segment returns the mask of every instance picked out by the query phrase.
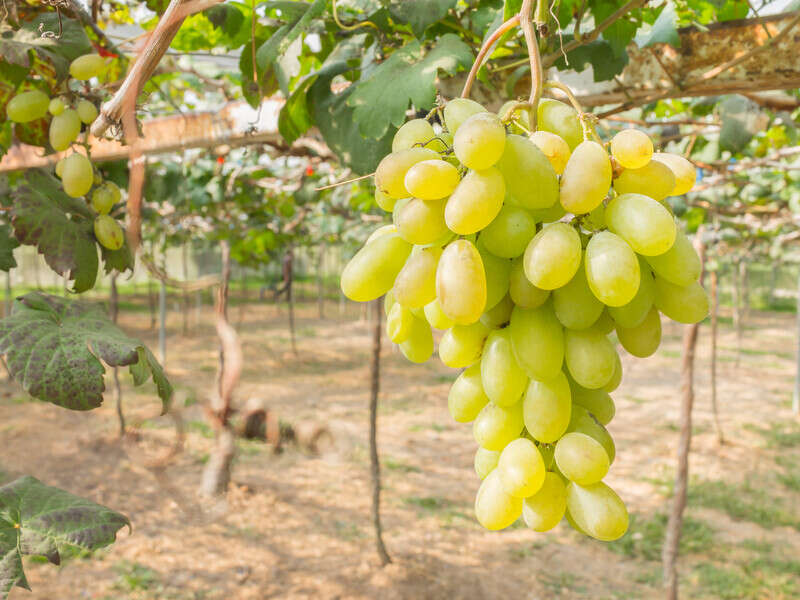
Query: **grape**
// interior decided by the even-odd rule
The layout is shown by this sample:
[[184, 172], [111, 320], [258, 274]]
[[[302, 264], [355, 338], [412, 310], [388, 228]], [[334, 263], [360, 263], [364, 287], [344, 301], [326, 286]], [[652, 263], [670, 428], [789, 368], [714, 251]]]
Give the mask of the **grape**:
[[398, 229], [399, 234], [409, 243], [421, 245], [431, 244], [441, 239], [449, 233], [444, 217], [446, 199], [427, 201], [415, 198], [401, 200], [397, 202], [393, 214], [394, 222]]
[[378, 206], [385, 211], [391, 213], [394, 209], [397, 199], [391, 197], [383, 193], [380, 189], [376, 187], [374, 194], [374, 198]]
[[621, 360], [618, 353], [615, 353], [615, 362], [614, 373], [608, 383], [602, 387], [602, 391], [603, 391], [609, 394], [618, 388], [622, 380], [623, 372]]
[[445, 212], [445, 222], [450, 230], [461, 235], [468, 235], [481, 230], [494, 220], [502, 206], [506, 188], [503, 177], [496, 168], [491, 167], [482, 171], [471, 171], [463, 178], [447, 201]]
[[636, 169], [644, 166], [649, 163], [653, 155], [653, 144], [649, 137], [643, 132], [632, 128], [621, 131], [614, 136], [610, 143], [611, 154], [621, 166], [627, 169]]
[[74, 198], [85, 195], [91, 188], [93, 181], [93, 171], [92, 164], [86, 156], [78, 153], [73, 153], [64, 159], [61, 178], [63, 188], [66, 194]]
[[450, 134], [455, 135], [460, 126], [466, 119], [475, 114], [484, 112], [488, 112], [482, 105], [472, 100], [465, 98], [455, 98], [446, 104], [443, 111], [444, 122]]
[[46, 94], [39, 90], [30, 90], [18, 94], [9, 100], [6, 106], [6, 115], [10, 121], [21, 123], [25, 123], [39, 119], [46, 116], [50, 100]]
[[501, 452], [496, 470], [506, 492], [512, 496], [519, 498], [524, 498], [532, 495], [539, 491], [543, 484], [546, 472], [542, 456], [533, 442], [524, 438], [519, 438], [509, 443]]
[[544, 154], [548, 159], [556, 174], [560, 176], [563, 172], [571, 152], [569, 145], [559, 136], [553, 133], [546, 131], [540, 130], [530, 134], [529, 138]]
[[601, 425], [606, 425], [612, 420], [615, 415], [615, 405], [609, 393], [601, 389], [596, 389], [592, 390], [584, 388], [572, 380], [570, 383], [571, 396], [574, 404], [583, 408], [594, 416]]
[[541, 209], [532, 210], [531, 213], [535, 221], [542, 223], [552, 223], [558, 221], [567, 214], [560, 202], [556, 202], [552, 207]]
[[100, 75], [105, 67], [105, 61], [103, 57], [98, 54], [88, 54], [78, 57], [72, 61], [69, 67], [69, 73], [71, 77], [80, 80], [87, 80]]
[[81, 122], [88, 124], [92, 123], [98, 116], [98, 111], [93, 103], [82, 98], [77, 105], [76, 110]]
[[661, 339], [661, 322], [658, 310], [653, 306], [650, 311], [642, 323], [632, 328], [625, 328], [617, 325], [617, 335], [620, 343], [631, 355], [643, 358], [650, 356], [658, 349]]
[[571, 107], [555, 99], [543, 98], [539, 101], [537, 113], [538, 117], [538, 129], [559, 135], [568, 144], [570, 149], [574, 150], [583, 140], [583, 133], [577, 112]]
[[599, 442], [604, 449], [609, 458], [609, 462], [613, 463], [615, 456], [615, 446], [612, 438], [604, 426], [582, 406], [573, 403], [571, 419], [567, 431], [570, 432], [576, 431], [587, 435]]
[[113, 206], [114, 200], [112, 192], [103, 186], [102, 186], [94, 190], [91, 197], [91, 205], [94, 210], [100, 214], [108, 214]]
[[48, 111], [54, 116], [61, 114], [65, 110], [67, 106], [63, 100], [59, 96], [51, 99], [48, 105]]
[[417, 318], [409, 310], [398, 303], [394, 303], [391, 307], [387, 316], [386, 323], [387, 336], [394, 344], [399, 344], [407, 340], [410, 336], [413, 324], [413, 320]]
[[640, 284], [640, 269], [638, 260], [634, 252], [624, 240], [615, 234], [608, 231], [604, 231], [593, 235], [587, 246], [585, 256], [585, 267], [588, 284], [591, 290], [600, 301], [609, 306], [622, 306], [630, 302], [635, 296]]
[[461, 373], [451, 386], [448, 396], [448, 406], [451, 416], [456, 422], [465, 423], [473, 421], [489, 400], [482, 386], [481, 379], [480, 364], [474, 364]]
[[556, 174], [547, 158], [531, 140], [526, 137], [511, 134], [507, 136], [504, 153], [496, 165], [504, 177], [511, 203], [527, 209], [543, 209], [551, 207], [558, 202], [558, 182]]
[[702, 268], [701, 261], [690, 240], [682, 231], [678, 231], [674, 243], [671, 248], [661, 255], [645, 257], [648, 263], [656, 275], [678, 286], [685, 286], [699, 279]]
[[523, 257], [519, 257], [512, 262], [512, 266], [509, 278], [509, 293], [511, 298], [515, 304], [524, 308], [536, 308], [542, 305], [548, 298], [551, 293], [547, 290], [543, 290], [530, 283], [525, 274]]
[[484, 170], [495, 165], [503, 154], [506, 141], [505, 129], [499, 117], [493, 113], [485, 112], [479, 112], [465, 119], [454, 135], [453, 147], [455, 155], [461, 163], [469, 169], [478, 170]]
[[510, 332], [506, 328], [493, 331], [489, 335], [484, 346], [480, 366], [481, 381], [487, 397], [495, 404], [499, 406], [509, 406], [518, 402], [522, 396], [528, 384], [528, 377], [526, 372], [519, 364], [515, 356], [511, 340]]
[[422, 161], [439, 159], [439, 154], [433, 150], [427, 148], [414, 147], [391, 153], [383, 158], [376, 169], [375, 178], [376, 187], [385, 195], [396, 199], [405, 198], [411, 196], [405, 187], [404, 179], [406, 174], [411, 167]]
[[121, 191], [119, 187], [115, 183], [111, 181], [107, 181], [102, 184], [103, 189], [105, 189], [111, 194], [113, 203], [115, 204], [121, 201]]
[[613, 185], [618, 194], [635, 193], [647, 195], [657, 201], [663, 200], [671, 194], [676, 185], [675, 176], [667, 166], [656, 160], [652, 160], [643, 167], [636, 169], [626, 169], [615, 179]]
[[478, 250], [483, 264], [485, 276], [487, 293], [485, 306], [484, 310], [490, 310], [505, 297], [509, 290], [511, 265], [510, 260], [499, 258], [484, 250]]
[[436, 299], [435, 279], [438, 262], [442, 252], [441, 248], [433, 247], [425, 248], [415, 247], [403, 267], [398, 274], [393, 287], [394, 297], [399, 304], [411, 308], [421, 308]]
[[495, 219], [481, 231], [480, 239], [486, 249], [494, 255], [503, 258], [515, 258], [523, 254], [528, 244], [536, 232], [536, 222], [528, 210], [506, 204], [500, 210]]
[[390, 290], [385, 294], [384, 299], [384, 310], [385, 316], [389, 317], [388, 316], [390, 312], [392, 307], [396, 304], [392, 291]]
[[49, 140], [52, 147], [57, 151], [62, 151], [67, 149], [77, 138], [80, 132], [81, 126], [81, 122], [77, 112], [72, 109], [67, 109], [59, 115], [53, 117], [49, 129]]
[[584, 228], [590, 231], [598, 231], [607, 227], [606, 218], [606, 207], [601, 203], [586, 215], [582, 218], [582, 224]]
[[424, 145], [436, 136], [433, 126], [425, 119], [420, 118], [408, 121], [401, 126], [395, 134], [392, 143], [392, 152], [396, 152], [414, 147], [416, 145]]
[[515, 305], [508, 294], [504, 298], [481, 316], [480, 321], [490, 329], [495, 329], [505, 325], [509, 322], [511, 313]]
[[545, 465], [546, 469], [552, 470], [554, 463], [554, 445], [550, 444], [542, 444], [540, 443], [537, 447], [541, 454]]
[[480, 360], [489, 329], [479, 321], [468, 325], [455, 325], [446, 331], [440, 340], [438, 350], [441, 361], [447, 366], [454, 368], [461, 368], [469, 366]]
[[570, 422], [571, 414], [571, 394], [569, 384], [564, 373], [560, 371], [554, 378], [544, 381], [534, 379], [530, 381], [523, 403], [523, 416], [525, 427], [534, 439], [543, 443], [551, 443], [557, 441], [565, 432]]
[[450, 328], [455, 324], [450, 318], [445, 315], [441, 308], [438, 298], [436, 298], [424, 307], [424, 312], [426, 319], [432, 327], [441, 330], [445, 330]]
[[104, 247], [111, 250], [117, 250], [122, 247], [124, 240], [124, 233], [121, 227], [113, 218], [108, 215], [98, 215], [94, 221], [94, 232], [98, 242]]
[[402, 239], [399, 235], [390, 233], [373, 240], [358, 251], [344, 268], [341, 277], [341, 289], [346, 297], [355, 301], [366, 301], [375, 299], [381, 296], [391, 289], [397, 275], [402, 268], [412, 249], [411, 245]]
[[592, 328], [599, 332], [607, 335], [613, 331], [616, 325], [614, 321], [609, 314], [608, 311], [610, 307], [606, 307], [597, 320], [592, 326]]
[[601, 144], [593, 141], [585, 141], [578, 145], [573, 151], [564, 169], [560, 182], [560, 201], [565, 210], [577, 215], [588, 213], [600, 205], [608, 193], [612, 180], [612, 169], [609, 157]]
[[565, 223], [558, 222], [547, 226], [534, 236], [526, 249], [524, 256], [524, 270], [529, 281], [538, 288], [549, 290], [557, 289], [570, 281], [581, 264], [581, 243], [580, 238], [576, 230]]
[[514, 497], [506, 493], [499, 476], [498, 469], [494, 469], [484, 479], [477, 493], [475, 503], [475, 512], [478, 522], [485, 528], [489, 530], [499, 530], [510, 526], [522, 513], [522, 499]]
[[584, 486], [599, 482], [607, 474], [610, 465], [608, 456], [602, 446], [590, 436], [579, 432], [571, 432], [564, 435], [557, 443], [555, 449], [555, 459], [559, 469], [569, 480]]
[[615, 492], [605, 484], [600, 482], [587, 486], [581, 486], [571, 481], [566, 487], [568, 513], [574, 521], [579, 530], [601, 541], [612, 541], [621, 537], [627, 531], [629, 520], [628, 512], [623, 502]]
[[552, 529], [563, 519], [566, 509], [566, 487], [560, 476], [552, 472], [547, 472], [541, 487], [534, 495], [524, 499], [522, 509], [522, 514], [525, 524], [531, 529], [538, 532], [544, 532]]
[[696, 170], [693, 164], [687, 159], [682, 156], [670, 153], [654, 153], [653, 160], [662, 163], [672, 171], [675, 178], [675, 186], [672, 191], [668, 195], [672, 196], [683, 195], [692, 189], [696, 180]]
[[415, 164], [407, 172], [404, 179], [405, 186], [410, 195], [425, 200], [434, 200], [447, 197], [454, 191], [460, 180], [459, 173], [455, 166], [443, 160], [426, 160]]
[[485, 479], [496, 467], [499, 460], [500, 452], [488, 450], [484, 448], [479, 447], [475, 454], [474, 462], [474, 466], [476, 473], [481, 479]]
[[668, 210], [660, 203], [645, 195], [629, 193], [620, 195], [610, 201], [605, 211], [605, 218], [609, 230], [623, 238], [638, 254], [649, 256], [659, 255], [668, 251], [673, 245], [676, 235], [676, 228], [674, 219]]
[[646, 261], [642, 258], [638, 257], [640, 268], [640, 284], [635, 296], [631, 301], [624, 305], [617, 307], [608, 307], [608, 311], [615, 323], [628, 328], [634, 327], [640, 324], [647, 315], [653, 303], [655, 292], [654, 281], [651, 269]]
[[554, 310], [558, 319], [565, 327], [576, 330], [585, 329], [595, 323], [604, 309], [604, 305], [595, 297], [588, 285], [584, 268], [579, 268], [568, 283], [552, 292]]
[[678, 322], [688, 324], [700, 322], [708, 315], [709, 306], [708, 297], [705, 291], [699, 283], [695, 281], [684, 287], [678, 286], [656, 275], [655, 282], [655, 305], [658, 310], [671, 319]]
[[523, 428], [522, 403], [518, 403], [508, 407], [500, 407], [490, 403], [483, 408], [476, 418], [473, 424], [473, 434], [476, 441], [479, 445], [489, 450], [499, 451], [514, 439], [518, 438]]
[[61, 178], [63, 174], [63, 170], [66, 159], [66, 157], [63, 157], [57, 161], [55, 168], [55, 172], [58, 177]]
[[375, 229], [366, 240], [364, 245], [368, 244], [374, 240], [382, 236], [392, 233], [397, 233], [397, 227], [393, 224], [386, 224]]
[[519, 363], [527, 372], [530, 377], [539, 380], [549, 380], [555, 377], [561, 369], [564, 355], [564, 331], [556, 317], [550, 304], [545, 304], [539, 308], [528, 309], [517, 306], [513, 310], [509, 327], [516, 356]]
[[443, 312], [457, 324], [468, 324], [477, 321], [485, 309], [487, 297], [487, 282], [481, 257], [478, 251], [469, 240], [459, 239], [448, 245], [440, 258], [436, 276], [436, 291]]
[[427, 322], [422, 319], [415, 316], [412, 321], [408, 338], [398, 345], [402, 353], [409, 361], [416, 363], [423, 363], [431, 357], [434, 349], [434, 344], [431, 329]]
[[592, 389], [600, 388], [607, 384], [614, 374], [615, 366], [615, 351], [614, 347], [605, 335], [593, 329], [577, 331], [567, 329], [565, 333], [565, 361], [571, 375], [576, 382], [585, 388]]

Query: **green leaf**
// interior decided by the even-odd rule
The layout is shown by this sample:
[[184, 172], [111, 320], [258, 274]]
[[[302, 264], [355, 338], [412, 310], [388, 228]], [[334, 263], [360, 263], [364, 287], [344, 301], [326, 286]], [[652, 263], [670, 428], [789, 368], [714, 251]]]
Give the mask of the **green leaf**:
[[[638, 28], [638, 23], [630, 18], [629, 14], [615, 21], [607, 28], [602, 32], [602, 38], [609, 43], [616, 57], [626, 56], [626, 49], [628, 44], [633, 40]], [[620, 2], [613, 0], [594, 0], [590, 2], [590, 7], [596, 23], [603, 21], [613, 13], [620, 7]]]
[[593, 78], [595, 82], [606, 81], [621, 73], [629, 61], [627, 54], [616, 54], [608, 42], [600, 40], [595, 41], [578, 47], [569, 52], [569, 65], [561, 55], [554, 65], [561, 70], [572, 69], [581, 73], [590, 64], [593, 68]]
[[88, 410], [100, 406], [105, 388], [103, 363], [112, 367], [135, 365], [132, 371], [137, 385], [147, 379], [142, 372], [145, 367], [152, 375], [165, 412], [171, 397], [172, 389], [156, 359], [139, 340], [129, 337], [108, 319], [104, 311], [96, 305], [31, 291], [14, 302], [11, 315], [0, 321], [0, 352], [6, 355], [9, 372], [31, 396], [74, 410]]
[[30, 590], [23, 570], [22, 557], [28, 555], [45, 557], [53, 564], [60, 564], [60, 553], [67, 549], [75, 547], [90, 551], [104, 547], [114, 542], [120, 528], [131, 525], [129, 519], [121, 514], [60, 489], [45, 485], [33, 477], [25, 476], [0, 488], [0, 597], [7, 598], [12, 587], [17, 586]]
[[128, 270], [134, 271], [135, 260], [126, 240], [121, 248], [117, 250], [111, 250], [100, 245], [101, 254], [104, 264], [104, 272], [108, 274], [115, 270], [122, 273]]
[[389, 11], [393, 18], [399, 22], [410, 25], [413, 33], [420, 40], [426, 28], [445, 17], [450, 9], [455, 7], [457, 0], [393, 0], [389, 5]]
[[514, 16], [520, 12], [522, 4], [522, 0], [505, 0], [504, 4], [503, 13], [503, 21], [506, 21]]
[[668, 2], [659, 15], [653, 25], [650, 34], [643, 43], [638, 44], [642, 47], [648, 47], [658, 43], [665, 43], [677, 48], [681, 47], [681, 41], [678, 32], [679, 20], [673, 2]]
[[18, 266], [13, 254], [13, 250], [20, 245], [16, 238], [13, 236], [11, 227], [7, 224], [0, 224], [0, 270], [7, 271]]
[[265, 80], [269, 72], [273, 67], [277, 58], [286, 52], [293, 41], [306, 31], [312, 21], [323, 14], [326, 4], [326, 0], [314, 0], [301, 17], [290, 25], [283, 26], [266, 42], [256, 51], [256, 62], [260, 81]]
[[721, 122], [719, 137], [719, 144], [722, 149], [737, 152], [744, 148], [754, 135], [766, 127], [768, 119], [763, 116], [759, 109], [758, 105], [743, 96], [737, 95], [731, 95], [723, 98], [719, 105], [719, 114]]
[[470, 47], [453, 34], [443, 35], [431, 50], [424, 54], [420, 42], [413, 41], [396, 51], [385, 61], [374, 69], [366, 80], [357, 82], [347, 102], [349, 106], [355, 108], [354, 117], [362, 136], [373, 139], [381, 139], [392, 125], [399, 127], [405, 120], [405, 113], [410, 102], [418, 109], [427, 109], [432, 107], [436, 99], [436, 80], [440, 70], [452, 76], [460, 66], [465, 67], [471, 65], [472, 55]]

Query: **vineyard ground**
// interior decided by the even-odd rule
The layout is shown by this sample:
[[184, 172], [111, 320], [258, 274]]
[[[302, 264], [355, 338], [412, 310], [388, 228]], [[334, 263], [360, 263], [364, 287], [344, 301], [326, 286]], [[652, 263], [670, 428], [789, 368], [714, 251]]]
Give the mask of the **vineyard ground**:
[[[607, 480], [625, 498], [633, 516], [630, 533], [612, 545], [591, 541], [562, 524], [549, 534], [537, 534], [518, 525], [500, 533], [485, 533], [473, 520], [471, 506], [478, 483], [472, 468], [473, 444], [470, 427], [451, 422], [445, 402], [452, 373], [436, 361], [413, 367], [385, 342], [379, 418], [379, 443], [383, 467], [383, 513], [386, 543], [395, 562], [378, 569], [370, 524], [367, 434], [367, 388], [371, 324], [359, 320], [360, 309], [349, 303], [343, 316], [333, 301], [326, 306], [329, 319], [319, 320], [315, 302], [297, 309], [298, 357], [290, 353], [286, 307], [256, 303], [232, 307], [230, 317], [241, 333], [247, 360], [237, 395], [240, 404], [250, 397], [265, 398], [286, 422], [323, 422], [336, 439], [329, 453], [314, 458], [292, 448], [276, 457], [261, 443], [241, 441], [227, 504], [200, 500], [195, 493], [213, 441], [199, 404], [214, 383], [218, 352], [210, 307], [204, 307], [199, 328], [191, 315], [189, 335], [182, 335], [183, 316], [174, 311], [169, 314], [167, 369], [179, 392], [186, 435], [185, 449], [160, 475], [144, 467], [144, 461], [165, 450], [175, 434], [169, 417], [151, 418], [159, 411], [151, 387], [133, 389], [123, 373], [126, 414], [138, 432], [139, 442], [119, 443], [112, 392], [101, 409], [82, 415], [30, 400], [16, 385], [4, 382], [0, 388], [0, 430], [5, 449], [0, 468], [3, 480], [25, 473], [128, 514], [134, 525], [133, 534], [122, 531], [116, 544], [87, 560], [74, 555], [58, 568], [30, 561], [26, 568], [33, 593], [13, 592], [16, 597], [44, 600], [100, 599], [167, 600], [343, 599], [660, 598], [660, 547], [672, 480], [679, 404], [680, 327], [668, 325], [660, 354], [644, 361], [623, 355], [624, 381], [615, 395], [618, 414], [609, 427], [617, 443], [617, 459]], [[709, 402], [709, 327], [704, 323], [699, 338], [690, 497], [680, 568], [686, 598], [795, 598], [800, 596], [800, 429], [790, 410], [794, 363], [794, 315], [758, 312], [748, 317], [738, 366], [735, 334], [726, 320], [721, 326], [718, 372], [719, 403], [727, 445], [717, 446]], [[121, 326], [157, 349], [157, 332], [150, 328], [146, 297], [124, 297]]]

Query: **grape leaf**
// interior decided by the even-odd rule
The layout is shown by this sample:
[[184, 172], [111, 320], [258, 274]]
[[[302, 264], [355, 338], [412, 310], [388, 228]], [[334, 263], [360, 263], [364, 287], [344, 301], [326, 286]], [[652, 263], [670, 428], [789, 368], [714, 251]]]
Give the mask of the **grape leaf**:
[[362, 136], [373, 139], [381, 139], [392, 125], [399, 127], [405, 120], [405, 113], [410, 102], [418, 109], [431, 108], [436, 100], [436, 79], [440, 70], [452, 75], [461, 67], [468, 67], [472, 61], [472, 50], [454, 34], [445, 34], [426, 54], [418, 41], [414, 40], [397, 50], [386, 60], [372, 70], [369, 77], [357, 84], [347, 100], [347, 105], [355, 109], [353, 115]]
[[75, 547], [87, 550], [99, 549], [114, 542], [118, 530], [125, 526], [131, 527], [129, 519], [123, 515], [112, 510], [54, 487], [47, 486], [31, 476], [24, 476], [0, 488], [0, 598], [5, 599], [14, 585], [30, 590], [23, 568], [22, 557], [28, 555], [43, 556], [56, 565], [60, 564], [60, 552]]
[[38, 292], [31, 292], [15, 300], [10, 316], [0, 320], [0, 352], [6, 355], [9, 372], [32, 396], [73, 410], [88, 410], [100, 406], [105, 385], [103, 377], [105, 369], [101, 361], [110, 366], [129, 366], [136, 385], [141, 385], [151, 374], [166, 412], [172, 393], [172, 388], [158, 362], [152, 354], [139, 340], [129, 337], [110, 321], [102, 309], [82, 301], [75, 301]]
[[668, 2], [663, 9], [653, 24], [650, 34], [643, 42], [638, 44], [642, 47], [646, 47], [651, 46], [657, 43], [665, 43], [677, 48], [681, 47], [681, 40], [677, 30], [678, 29], [679, 21], [674, 4], [672, 2]]
[[723, 98], [719, 105], [719, 113], [721, 124], [719, 136], [719, 144], [722, 149], [738, 152], [751, 140], [754, 135], [766, 127], [768, 120], [760, 111], [758, 105], [747, 98], [739, 95], [731, 95]]
[[[569, 62], [568, 66], [562, 54], [554, 65], [560, 70], [572, 69], [578, 72], [582, 71], [590, 64], [593, 68], [593, 78], [594, 82], [606, 81], [621, 73], [629, 61], [628, 54], [616, 54], [610, 44], [602, 39], [578, 47], [569, 52]], [[565, 36], [565, 44], [568, 37]]]
[[259, 81], [265, 80], [274, 66], [276, 59], [287, 51], [292, 42], [298, 38], [308, 27], [312, 20], [322, 15], [326, 5], [326, 0], [315, 0], [308, 7], [300, 18], [290, 24], [282, 27], [266, 42], [259, 47], [256, 53], [256, 64], [259, 76]]
[[450, 9], [455, 7], [457, 0], [393, 0], [389, 6], [390, 15], [399, 22], [410, 25], [413, 33], [420, 40], [426, 28], [445, 17]]
[[7, 271], [18, 266], [13, 254], [13, 250], [20, 245], [16, 239], [12, 234], [11, 228], [8, 224], [0, 224], [0, 270]]
[[[602, 38], [610, 44], [615, 56], [620, 57], [626, 55], [626, 46], [633, 40], [638, 28], [637, 24], [629, 14], [621, 18], [616, 20], [602, 32]], [[596, 24], [602, 22], [613, 13], [620, 8], [620, 2], [612, 0], [591, 0], [590, 5]]]

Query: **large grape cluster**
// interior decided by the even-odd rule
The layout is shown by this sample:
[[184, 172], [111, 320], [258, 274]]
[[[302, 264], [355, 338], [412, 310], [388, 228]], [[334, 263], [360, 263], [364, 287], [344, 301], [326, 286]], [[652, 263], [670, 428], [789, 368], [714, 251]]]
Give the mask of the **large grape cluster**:
[[622, 379], [621, 361], [610, 336], [613, 331], [623, 348], [637, 358], [654, 354], [661, 339], [661, 314], [681, 323], [695, 323], [707, 316], [708, 298], [698, 281], [702, 265], [690, 241], [677, 225], [665, 198], [689, 192], [695, 181], [694, 165], [679, 155], [655, 153], [649, 136], [633, 128], [619, 132], [607, 145], [598, 140], [591, 125], [570, 106], [552, 99], [542, 100], [537, 109], [538, 130], [528, 134], [529, 114], [510, 105], [497, 116], [469, 99], [456, 99], [444, 105], [441, 132], [424, 119], [409, 120], [396, 132], [391, 153], [380, 162], [375, 175], [376, 201], [393, 215], [393, 224], [380, 227], [346, 266], [341, 276], [341, 289], [351, 300], [368, 301], [386, 294], [387, 334], [411, 362], [425, 362], [435, 350], [432, 329], [444, 330], [438, 345], [439, 358], [450, 368], [464, 369], [451, 386], [448, 402], [451, 416], [460, 423], [472, 422], [477, 449], [474, 465], [482, 481], [475, 500], [476, 519], [491, 531], [505, 528], [521, 517], [535, 531], [549, 531], [565, 517], [575, 529], [600, 540], [615, 540], [628, 529], [628, 512], [620, 497], [602, 481], [615, 457], [615, 444], [605, 427], [616, 414], [611, 395]]
[[[24, 91], [11, 98], [5, 108], [8, 119], [16, 123], [30, 123], [49, 118], [48, 129], [49, 147], [58, 152], [73, 150], [57, 162], [55, 170], [56, 174], [61, 180], [64, 192], [72, 198], [87, 197], [92, 208], [97, 214], [94, 223], [95, 238], [103, 246], [112, 250], [118, 250], [124, 243], [124, 235], [122, 229], [115, 219], [108, 214], [121, 197], [120, 189], [112, 182], [103, 180], [95, 170], [88, 156], [73, 149], [81, 133], [82, 128], [89, 126], [98, 116], [98, 109], [93, 101], [70, 89], [68, 81], [63, 88], [64, 93], [51, 97], [40, 89], [35, 88]], [[88, 54], [76, 58], [70, 63], [69, 72], [73, 80], [87, 82], [101, 75], [106, 67], [104, 58], [97, 54]]]

